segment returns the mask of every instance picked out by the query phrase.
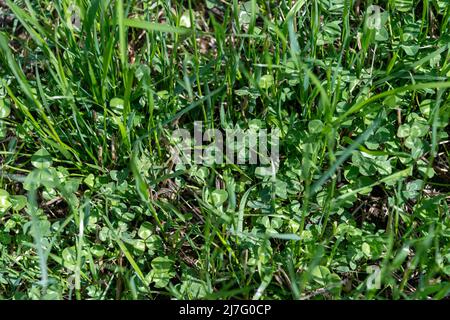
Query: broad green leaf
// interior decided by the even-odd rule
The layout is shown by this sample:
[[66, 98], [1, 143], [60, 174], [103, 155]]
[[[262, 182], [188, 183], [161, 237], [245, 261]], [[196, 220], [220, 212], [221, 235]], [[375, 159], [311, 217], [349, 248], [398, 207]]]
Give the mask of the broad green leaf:
[[190, 33], [192, 29], [176, 27], [166, 24], [153, 23], [151, 22], [141, 20], [133, 19], [124, 19], [124, 24], [127, 26], [136, 28], [145, 29], [151, 31], [170, 33], [185, 34]]
[[90, 252], [95, 256], [100, 258], [104, 256], [106, 251], [104, 247], [100, 245], [94, 245], [90, 247]]
[[155, 283], [155, 287], [159, 288], [163, 288], [167, 286], [172, 278], [175, 276], [175, 272], [173, 270], [173, 261], [167, 257], [158, 257], [153, 259], [151, 263], [152, 269], [150, 273], [146, 277], [147, 280]]
[[314, 281], [315, 281], [321, 285], [325, 285], [327, 280], [327, 279], [331, 273], [329, 269], [327, 267], [323, 266], [315, 266], [311, 272], [311, 276], [312, 276]]
[[324, 127], [324, 125], [322, 121], [318, 119], [314, 119], [316, 120], [313, 120], [308, 123], [308, 127], [309, 131], [310, 132], [314, 134], [321, 133]]
[[86, 185], [91, 188], [95, 187], [94, 186], [95, 178], [93, 174], [90, 174], [83, 180]]
[[45, 168], [43, 169], [36, 169], [31, 172], [25, 179], [23, 186], [25, 190], [30, 190], [37, 189], [40, 185], [44, 186], [48, 188], [52, 188], [56, 187], [59, 183], [59, 179], [56, 172], [53, 168]]
[[124, 100], [121, 98], [116, 97], [110, 100], [110, 106], [112, 110], [113, 111], [118, 114], [122, 114], [124, 106]]
[[67, 247], [64, 249], [63, 250], [61, 254], [64, 262], [64, 265], [65, 267], [70, 269], [71, 270], [75, 267], [77, 258], [76, 250], [74, 246], [70, 246], [72, 247]]
[[137, 239], [133, 241], [133, 247], [136, 253], [141, 254], [143, 254], [145, 252], [146, 246], [144, 240], [140, 239]]
[[0, 98], [0, 119], [5, 118], [7, 118], [10, 114], [10, 107], [7, 105], [6, 104], [4, 99], [2, 98]]
[[413, 0], [396, 0], [394, 1], [393, 1], [395, 9], [401, 12], [410, 12], [413, 8]]
[[274, 83], [274, 79], [272, 75], [265, 75], [261, 77], [259, 81], [259, 86], [263, 89], [267, 89], [271, 87]]
[[6, 190], [0, 189], [0, 213], [3, 213], [7, 211], [12, 205], [10, 201], [10, 196], [8, 192]]
[[418, 179], [407, 183], [405, 192], [404, 190], [403, 193], [403, 195], [408, 199], [412, 199], [418, 196], [420, 190], [422, 189], [423, 185], [423, 180], [420, 180]]
[[[180, 18], [180, 26], [183, 27], [187, 28], [191, 28], [192, 24], [190, 17], [190, 13], [189, 11], [185, 11]], [[194, 22], [195, 24], [195, 21]]]
[[275, 184], [275, 192], [278, 197], [285, 199], [287, 198], [287, 190], [288, 184], [285, 182], [281, 180], [277, 180]]
[[2, 139], [6, 137], [7, 133], [7, 127], [4, 122], [5, 121], [0, 120], [0, 139]]
[[161, 252], [162, 249], [163, 251], [163, 242], [160, 236], [156, 235], [152, 235], [144, 241], [148, 250], [149, 255], [152, 256], [159, 252]]
[[409, 46], [405, 45], [401, 45], [402, 48], [408, 56], [414, 56], [418, 53], [419, 49], [419, 46], [415, 45], [411, 45]]
[[422, 123], [418, 121], [416, 121], [411, 125], [410, 132], [411, 137], [422, 137], [426, 135], [429, 131], [430, 127], [425, 123]]
[[255, 6], [253, 11], [252, 4], [253, 1], [246, 1], [240, 5], [238, 19], [239, 17], [239, 23], [242, 27], [242, 25], [247, 25], [251, 24], [252, 20], [252, 17], [256, 17], [256, 16], [259, 12], [259, 8], [255, 1]]
[[28, 201], [27, 202], [27, 197], [22, 195], [13, 195], [9, 197], [12, 205], [12, 209], [16, 211], [20, 211], [21, 210], [27, 205]]
[[362, 251], [366, 257], [370, 257], [371, 255], [371, 249], [369, 244], [365, 242], [364, 242], [361, 247]]
[[150, 222], [145, 221], [147, 222], [143, 222], [138, 231], [138, 236], [142, 239], [147, 239], [152, 235], [153, 231], [152, 232], [153, 226]]

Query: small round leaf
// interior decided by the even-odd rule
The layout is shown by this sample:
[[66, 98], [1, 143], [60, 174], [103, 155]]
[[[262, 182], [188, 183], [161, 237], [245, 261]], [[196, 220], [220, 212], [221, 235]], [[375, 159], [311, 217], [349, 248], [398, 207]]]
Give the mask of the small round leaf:
[[7, 118], [10, 114], [10, 107], [6, 104], [4, 99], [0, 99], [0, 119], [5, 118]]
[[212, 191], [212, 200], [215, 206], [220, 206], [228, 199], [228, 195], [227, 191], [219, 189]]
[[52, 159], [48, 151], [43, 148], [41, 148], [33, 155], [31, 159], [32, 165], [36, 168], [41, 169], [48, 168], [50, 167], [52, 163]]

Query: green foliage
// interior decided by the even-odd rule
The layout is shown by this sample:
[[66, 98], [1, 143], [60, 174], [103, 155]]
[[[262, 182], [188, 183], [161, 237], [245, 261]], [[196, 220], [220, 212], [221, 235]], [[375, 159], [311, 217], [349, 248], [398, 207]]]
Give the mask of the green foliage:
[[[215, 1], [15, 1], [9, 0], [1, 7], [0, 64], [0, 299], [155, 299], [165, 297], [180, 299], [443, 299], [450, 295], [450, 192], [449, 95], [450, 81], [449, 25], [450, 9], [447, 1], [373, 1], [381, 8], [379, 17], [368, 11], [368, 2], [348, 0], [286, 1]], [[280, 129], [280, 166], [274, 178], [253, 164], [175, 164], [171, 147], [171, 131], [180, 128], [192, 131], [194, 121], [202, 121], [205, 129]]]

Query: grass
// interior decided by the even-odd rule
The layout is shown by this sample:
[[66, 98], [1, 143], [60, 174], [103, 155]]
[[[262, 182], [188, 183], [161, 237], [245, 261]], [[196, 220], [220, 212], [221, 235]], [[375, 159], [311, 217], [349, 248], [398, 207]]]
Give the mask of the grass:
[[[351, 0], [275, 1], [93, 1], [0, 0], [0, 299], [442, 299], [450, 296], [450, 146], [449, 141], [450, 89], [450, 8], [444, 0], [359, 1]], [[193, 130], [194, 121], [203, 121], [204, 128], [224, 130], [237, 126], [280, 129], [280, 164], [275, 179], [259, 175], [256, 164], [176, 164], [172, 156], [171, 133], [176, 129]], [[371, 4], [382, 8], [379, 15], [368, 9]]]

